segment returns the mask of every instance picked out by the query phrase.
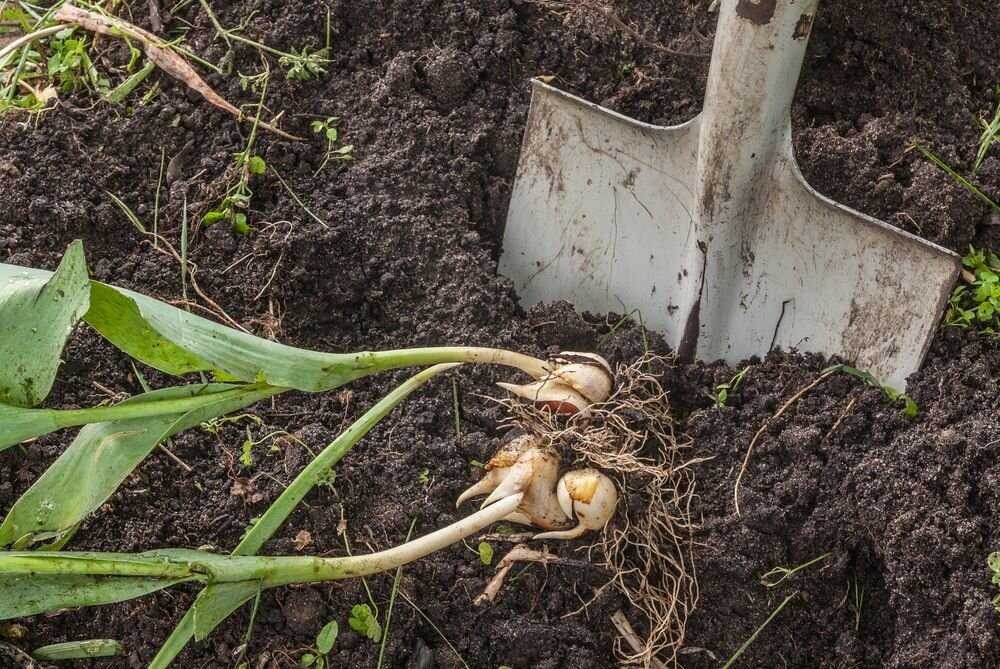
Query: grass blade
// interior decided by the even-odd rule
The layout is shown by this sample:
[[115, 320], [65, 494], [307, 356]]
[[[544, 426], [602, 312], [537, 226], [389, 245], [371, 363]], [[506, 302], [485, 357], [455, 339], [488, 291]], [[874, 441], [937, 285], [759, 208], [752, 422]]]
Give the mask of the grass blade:
[[36, 406], [48, 395], [54, 381], [64, 346], [75, 325], [87, 310], [89, 302], [89, 282], [82, 243], [74, 242], [68, 249], [55, 273], [44, 276], [8, 265], [0, 265], [0, 361], [0, 402], [21, 406]]

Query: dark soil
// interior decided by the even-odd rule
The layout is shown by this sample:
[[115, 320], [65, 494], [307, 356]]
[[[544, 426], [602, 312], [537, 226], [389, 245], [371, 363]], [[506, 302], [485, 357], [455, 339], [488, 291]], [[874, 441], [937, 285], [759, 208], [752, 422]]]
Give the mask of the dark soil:
[[[299, 346], [338, 351], [468, 342], [542, 353], [549, 347], [595, 350], [621, 361], [642, 352], [642, 336], [631, 324], [607, 336], [617, 315], [578, 318], [560, 306], [523, 313], [495, 264], [528, 101], [527, 77], [552, 73], [558, 85], [643, 120], [666, 124], [689, 119], [700, 106], [715, 19], [704, 2], [616, 2], [617, 17], [640, 28], [641, 38], [608, 30], [609, 22], [574, 3], [480, 0], [373, 2], [247, 0], [215, 4], [222, 24], [233, 25], [255, 10], [246, 33], [278, 47], [321, 46], [329, 6], [334, 48], [329, 74], [306, 84], [272, 77], [268, 105], [291, 131], [307, 136], [313, 115], [335, 116], [357, 159], [312, 176], [324, 158], [322, 142], [291, 144], [264, 134], [258, 149], [328, 227], [309, 219], [271, 175], [253, 180], [252, 235], [237, 237], [220, 224], [193, 237], [190, 253], [200, 285], [229, 315], [255, 332]], [[1000, 663], [1000, 640], [985, 557], [1000, 546], [1000, 465], [997, 458], [1000, 352], [992, 339], [944, 329], [908, 389], [922, 410], [912, 422], [875, 390], [843, 374], [828, 378], [768, 427], [743, 479], [740, 517], [733, 510], [733, 482], [752, 436], [785, 400], [816, 377], [825, 360], [777, 353], [754, 365], [726, 409], [713, 409], [707, 393], [734, 372], [720, 365], [677, 366], [664, 379], [698, 455], [715, 458], [699, 466], [699, 606], [690, 619], [684, 667], [718, 667], [794, 591], [797, 595], [751, 645], [739, 667], [979, 668]], [[1000, 38], [992, 2], [848, 1], [822, 6], [793, 111], [796, 148], [805, 175], [818, 190], [850, 206], [962, 252], [970, 242], [999, 246], [989, 209], [907, 147], [920, 140], [964, 173], [970, 169], [978, 138], [977, 117], [991, 115], [1000, 71]], [[198, 212], [213, 205], [246, 129], [158, 73], [161, 91], [151, 104], [112, 108], [77, 93], [30, 122], [0, 121], [0, 261], [52, 268], [71, 239], [84, 238], [94, 277], [173, 301], [181, 298], [180, 268], [131, 226], [104, 192], [115, 192], [150, 226], [162, 151], [173, 164], [158, 225], [176, 245], [185, 195]], [[196, 469], [191, 476], [156, 452], [73, 540], [73, 549], [137, 551], [166, 546], [228, 549], [303, 465], [308, 453], [287, 439], [256, 448], [251, 468], [238, 462], [247, 427], [255, 438], [284, 429], [316, 450], [407, 374], [400, 372], [352, 384], [347, 393], [288, 395], [252, 410], [264, 423], [230, 423], [216, 436], [196, 429], [175, 439], [175, 453]], [[301, 553], [342, 554], [341, 517], [356, 551], [386, 547], [403, 540], [413, 520], [421, 533], [459, 518], [452, 500], [477, 476], [469, 461], [487, 459], [500, 440], [498, 407], [483, 398], [505, 370], [463, 369], [432, 383], [401, 407], [338, 466], [335, 490], [318, 489], [265, 549], [270, 554], [296, 554], [295, 536], [304, 529], [313, 540]], [[534, 566], [509, 585], [491, 609], [471, 605], [493, 572], [461, 545], [407, 567], [400, 586], [427, 618], [397, 599], [385, 652], [393, 668], [461, 667], [442, 634], [471, 668], [573, 668], [614, 667], [609, 615], [623, 605], [608, 589], [583, 612], [574, 613], [607, 578], [600, 571]], [[349, 609], [367, 598], [360, 582], [271, 591], [264, 596], [247, 656], [250, 667], [292, 667], [326, 621], [338, 619], [342, 630], [332, 667], [374, 667], [379, 648], [346, 629]], [[128, 603], [25, 620], [25, 648], [70, 639], [112, 637], [127, 645], [127, 658], [76, 666], [143, 668], [197, 592], [180, 588]], [[128, 362], [91, 332], [81, 331], [71, 342], [51, 406], [84, 406], [141, 389]], [[72, 435], [60, 434], [0, 455], [0, 507], [9, 506], [62, 450]], [[176, 662], [183, 668], [230, 667], [250, 617], [242, 610]], [[211, 61], [226, 53], [197, 2], [188, 4], [167, 26], [190, 25], [189, 46]], [[795, 566], [827, 552], [829, 557], [773, 590], [757, 579], [776, 565]], [[1000, 195], [1000, 157], [986, 160], [977, 181], [986, 192]], [[253, 102], [234, 77], [207, 79], [232, 101]], [[367, 580], [381, 610], [388, 602], [392, 580], [389, 574]], [[124, 47], [104, 39], [99, 68], [128, 59]], [[256, 73], [261, 62], [252, 47], [239, 47], [236, 68]], [[460, 395], [461, 437], [455, 435], [452, 382]], [[133, 20], [149, 28], [145, 1], [131, 6]]]

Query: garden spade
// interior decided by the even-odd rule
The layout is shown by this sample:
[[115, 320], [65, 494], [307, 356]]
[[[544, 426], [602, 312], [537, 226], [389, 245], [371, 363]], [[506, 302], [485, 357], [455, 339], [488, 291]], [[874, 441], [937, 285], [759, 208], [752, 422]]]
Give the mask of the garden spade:
[[500, 272], [512, 279], [523, 304], [566, 299], [583, 311], [639, 313], [645, 325], [661, 332], [683, 359], [738, 361], [779, 347], [840, 356], [898, 389], [921, 363], [960, 269], [959, 257], [949, 251], [823, 197], [806, 183], [793, 156], [789, 112], [818, 0], [722, 0], [703, 112], [687, 124], [665, 127], [638, 122], [536, 81], [504, 235]]

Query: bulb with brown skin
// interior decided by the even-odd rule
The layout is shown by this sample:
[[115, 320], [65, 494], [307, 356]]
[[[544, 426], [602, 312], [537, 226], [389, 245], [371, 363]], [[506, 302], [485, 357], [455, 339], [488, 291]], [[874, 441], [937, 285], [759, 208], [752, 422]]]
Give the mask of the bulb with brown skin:
[[618, 496], [617, 487], [611, 479], [596, 469], [581, 469], [567, 472], [560, 480], [556, 489], [556, 495], [563, 512], [568, 516], [577, 520], [577, 526], [567, 530], [546, 532], [535, 535], [534, 539], [571, 539], [579, 537], [589, 530], [601, 530], [613, 517], [617, 506]]

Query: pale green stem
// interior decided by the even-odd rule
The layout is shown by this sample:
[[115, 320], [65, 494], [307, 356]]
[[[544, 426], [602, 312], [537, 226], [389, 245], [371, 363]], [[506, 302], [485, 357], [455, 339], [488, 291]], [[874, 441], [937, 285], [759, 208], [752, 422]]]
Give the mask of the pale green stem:
[[28, 552], [22, 551], [0, 552], [0, 576], [83, 575], [125, 577], [143, 577], [196, 580], [212, 584], [246, 582], [259, 582], [266, 587], [337, 580], [373, 574], [397, 568], [458, 542], [509, 515], [520, 503], [524, 493], [517, 493], [493, 504], [455, 523], [397, 547], [367, 555], [333, 558], [298, 556], [277, 557], [235, 556], [222, 557], [193, 551], [175, 551], [170, 555], [120, 555], [103, 553]]
[[549, 374], [551, 368], [545, 361], [531, 356], [502, 349], [482, 347], [434, 347], [403, 349], [372, 352], [368, 354], [376, 369], [380, 371], [405, 367], [451, 362], [457, 362], [475, 364], [498, 364], [520, 369], [534, 378], [539, 379]]
[[[63, 428], [103, 422], [177, 414], [182, 414], [205, 405], [205, 398], [198, 395], [186, 398], [127, 403], [106, 407], [96, 407], [74, 410], [36, 410], [43, 412], [50, 412], [55, 423], [59, 428]], [[249, 385], [213, 394], [213, 400], [221, 400], [255, 391], [261, 395], [261, 399], [282, 393], [289, 389], [263, 385]]]

